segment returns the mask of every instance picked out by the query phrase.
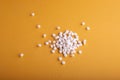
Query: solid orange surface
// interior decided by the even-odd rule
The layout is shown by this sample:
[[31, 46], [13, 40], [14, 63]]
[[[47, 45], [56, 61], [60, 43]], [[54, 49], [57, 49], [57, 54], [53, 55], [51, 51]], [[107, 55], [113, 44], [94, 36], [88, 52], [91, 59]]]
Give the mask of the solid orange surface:
[[[56, 80], [56, 79], [60, 80], [64, 80], [68, 79], [70, 80], [91, 79], [106, 79], [104, 78], [111, 79], [120, 79], [120, 37], [120, 0], [1, 0], [0, 3], [0, 80]], [[57, 58], [61, 55], [57, 53], [55, 54], [51, 54], [50, 51], [51, 50], [48, 46], [44, 46], [40, 48], [35, 47], [39, 43], [45, 44], [43, 42], [51, 38], [51, 33], [57, 33], [67, 29], [74, 31], [78, 33], [81, 39], [87, 39], [87, 45], [79, 49], [83, 50], [83, 55], [77, 55], [73, 58], [69, 57], [63, 59], [66, 61], [66, 65], [61, 65]], [[18, 55], [21, 52], [23, 52], [25, 56], [23, 58], [19, 58]], [[47, 33], [47, 38], [43, 39], [41, 37], [43, 33]], [[82, 27], [80, 24], [82, 21], [86, 21], [86, 25]], [[86, 26], [90, 26], [91, 30], [86, 32], [85, 28]], [[54, 30], [57, 25], [61, 26], [61, 30]], [[36, 29], [36, 24], [41, 24], [41, 29]], [[31, 18], [30, 13], [35, 11], [35, 16]]]

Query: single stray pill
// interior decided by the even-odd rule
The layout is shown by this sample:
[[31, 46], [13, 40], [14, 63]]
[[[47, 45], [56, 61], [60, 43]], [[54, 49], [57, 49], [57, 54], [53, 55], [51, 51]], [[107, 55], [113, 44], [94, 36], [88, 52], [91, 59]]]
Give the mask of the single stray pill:
[[55, 53], [55, 50], [51, 50], [52, 53]]
[[71, 57], [74, 57], [76, 55], [72, 54], [71, 53]]
[[49, 42], [45, 42], [45, 45], [49, 45]]
[[79, 50], [78, 53], [81, 54], [82, 54], [82, 50]]
[[62, 27], [59, 26], [57, 26], [56, 29], [58, 30]]
[[44, 38], [48, 35], [45, 34], [43, 34], [42, 37]]
[[83, 40], [82, 44], [83, 42], [83, 45], [86, 45], [87, 40]]
[[53, 33], [52, 36], [53, 37], [55, 37], [57, 35]]
[[35, 16], [35, 13], [33, 12], [32, 11], [31, 16]]
[[41, 47], [43, 45], [41, 44], [37, 44], [37, 47]]
[[48, 40], [49, 43], [51, 43], [51, 40]]
[[20, 53], [19, 56], [20, 57], [22, 58], [24, 55], [23, 53]]
[[58, 57], [58, 60], [61, 61], [62, 61], [62, 57]]
[[39, 24], [35, 27], [39, 29], [41, 26]]
[[87, 28], [86, 26], [86, 30], [90, 30], [90, 29], [89, 25]]
[[81, 25], [84, 26], [85, 24], [85, 22], [81, 22]]
[[63, 65], [67, 63], [64, 61], [61, 62], [62, 66]]
[[49, 46], [52, 48], [55, 46], [51, 45]]

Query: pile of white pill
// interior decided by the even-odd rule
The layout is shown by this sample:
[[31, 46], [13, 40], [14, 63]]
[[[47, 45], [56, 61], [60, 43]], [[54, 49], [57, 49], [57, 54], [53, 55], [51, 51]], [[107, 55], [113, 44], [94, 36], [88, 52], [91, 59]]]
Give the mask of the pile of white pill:
[[[86, 44], [86, 40], [81, 41], [83, 40], [79, 40], [79, 37], [77, 33], [69, 30], [64, 31], [66, 32], [59, 32], [58, 34], [54, 34], [53, 32], [52, 37], [55, 39], [53, 41], [49, 40], [46, 42], [45, 43], [45, 44], [50, 46], [51, 49], [52, 47], [51, 53], [55, 53], [58, 49], [58, 52], [64, 56], [65, 57], [69, 56], [74, 57], [77, 52], [80, 54], [82, 53], [81, 49], [80, 51], [76, 51], [77, 49], [78, 48], [82, 46], [84, 44]], [[62, 57], [59, 57], [58, 60], [63, 62], [60, 63], [65, 64], [65, 61], [62, 61]]]
[[[77, 33], [70, 30], [66, 30], [63, 32], [59, 32], [58, 34], [54, 34], [54, 33], [50, 35], [52, 36], [54, 40], [49, 40], [43, 43], [46, 45], [50, 46], [51, 49], [53, 49], [49, 52], [54, 53], [59, 53], [63, 55], [61, 56], [59, 56], [58, 59], [61, 63], [62, 64], [64, 64], [62, 65], [66, 64], [66, 61], [63, 60], [63, 57], [67, 57], [69, 56], [74, 57], [76, 53], [81, 54], [82, 54], [82, 50], [78, 50], [78, 48], [84, 45], [86, 45], [87, 40], [86, 39], [82, 40], [81, 37], [79, 40], [79, 37]], [[38, 23], [36, 26], [37, 29], [40, 29], [41, 27], [40, 23], [39, 25]], [[44, 33], [42, 36], [42, 38], [46, 38], [47, 36], [48, 35]], [[88, 26], [84, 28], [86, 29], [84, 30], [88, 30], [86, 31], [90, 30], [90, 27]], [[20, 57], [22, 58], [24, 55], [24, 53], [20, 53], [19, 56]], [[61, 28], [62, 27], [58, 26], [57, 25], [56, 30], [60, 30]], [[36, 45], [38, 46], [36, 47], [42, 47], [42, 44], [40, 43]], [[84, 26], [85, 26], [86, 22], [85, 24], [84, 20], [82, 23], [81, 21], [81, 25]], [[35, 13], [33, 12], [29, 15], [34, 16], [35, 16]]]

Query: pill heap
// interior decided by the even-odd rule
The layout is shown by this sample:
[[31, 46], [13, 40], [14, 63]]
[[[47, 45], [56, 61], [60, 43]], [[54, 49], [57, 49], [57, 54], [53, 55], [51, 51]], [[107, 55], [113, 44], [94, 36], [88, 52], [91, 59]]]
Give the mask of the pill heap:
[[[77, 49], [83, 45], [86, 45], [86, 40], [80, 40], [78, 34], [77, 33], [70, 30], [66, 30], [63, 32], [59, 32], [58, 34], [54, 34], [54, 33], [50, 36], [52, 36], [54, 40], [53, 41], [51, 40], [46, 41], [45, 44], [45, 45], [49, 45], [52, 50], [51, 49], [51, 53], [56, 53], [56, 51], [57, 51], [65, 57], [69, 56], [74, 57], [76, 53], [81, 54], [82, 54], [82, 50], [78, 50], [77, 52]], [[64, 65], [66, 62], [61, 59], [63, 58], [61, 57], [62, 56], [58, 57], [58, 60], [62, 62], [60, 63]]]
[[54, 39], [52, 42], [53, 43], [49, 43], [49, 41], [45, 42], [46, 43], [51, 44], [50, 45], [50, 46], [52, 49], [52, 51], [50, 52], [54, 53], [55, 53], [55, 52], [58, 48], [58, 52], [62, 54], [63, 54], [63, 56], [67, 57], [69, 55], [74, 55], [76, 53], [76, 49], [80, 47], [81, 45], [82, 47], [82, 43], [79, 39], [79, 38], [78, 34], [69, 30], [64, 31], [66, 32], [59, 32], [59, 34], [58, 35], [54, 34], [52, 35]]

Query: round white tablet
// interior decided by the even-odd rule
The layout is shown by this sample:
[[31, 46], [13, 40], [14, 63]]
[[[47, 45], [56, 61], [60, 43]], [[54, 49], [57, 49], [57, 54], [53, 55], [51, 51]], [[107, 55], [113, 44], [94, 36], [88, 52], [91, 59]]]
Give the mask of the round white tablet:
[[61, 62], [62, 66], [63, 65], [67, 63], [64, 61]]

